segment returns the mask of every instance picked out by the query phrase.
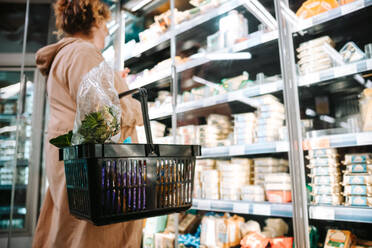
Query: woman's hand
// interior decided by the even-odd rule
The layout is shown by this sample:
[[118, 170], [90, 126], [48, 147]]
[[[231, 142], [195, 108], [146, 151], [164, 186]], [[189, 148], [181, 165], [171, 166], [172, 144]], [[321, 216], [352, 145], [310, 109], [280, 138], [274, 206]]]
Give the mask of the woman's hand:
[[130, 69], [126, 67], [125, 66], [124, 70], [119, 72], [121, 77], [121, 78], [125, 79], [128, 75], [130, 71]]

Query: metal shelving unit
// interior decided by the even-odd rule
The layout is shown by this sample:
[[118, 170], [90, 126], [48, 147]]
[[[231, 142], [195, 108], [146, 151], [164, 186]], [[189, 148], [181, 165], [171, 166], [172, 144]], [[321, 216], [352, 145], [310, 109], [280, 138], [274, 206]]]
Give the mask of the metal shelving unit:
[[[202, 156], [197, 159], [205, 159], [209, 158], [224, 159], [234, 157], [260, 157], [268, 155], [278, 157], [284, 156], [288, 153], [292, 183], [292, 204], [277, 204], [266, 202], [253, 202], [203, 199], [193, 199], [193, 209], [198, 210], [236, 213], [249, 215], [268, 216], [274, 216], [292, 218], [293, 222], [296, 247], [309, 247], [307, 226], [311, 220], [323, 220], [371, 223], [372, 208], [368, 208], [337, 206], [322, 206], [308, 205], [307, 196], [304, 160], [304, 155], [308, 149], [357, 147], [372, 146], [372, 132], [356, 132], [322, 136], [315, 138], [303, 138], [301, 131], [299, 94], [304, 90], [331, 84], [338, 80], [353, 81], [362, 88], [363, 82], [355, 76], [372, 71], [372, 59], [365, 59], [349, 64], [334, 66], [328, 69], [305, 75], [298, 75], [296, 68], [294, 56], [294, 39], [306, 40], [306, 34], [313, 38], [324, 31], [329, 23], [347, 19], [351, 15], [355, 16], [361, 11], [371, 11], [372, 0], [358, 0], [305, 20], [294, 23], [289, 21], [282, 14], [283, 6], [288, 6], [285, 1], [274, 0], [270, 10], [273, 15], [275, 3], [275, 17], [278, 23], [278, 30], [252, 31], [245, 40], [226, 48], [213, 52], [196, 53], [189, 60], [181, 64], [172, 63], [172, 69], [166, 70], [151, 78], [130, 86], [130, 88], [149, 86], [156, 88], [158, 82], [167, 81], [174, 96], [182, 90], [183, 80], [182, 76], [204, 68], [206, 74], [215, 72], [211, 68], [217, 67], [218, 74], [216, 78], [222, 74], [221, 69], [239, 53], [252, 53], [251, 63], [248, 67], [260, 61], [260, 54], [268, 48], [270, 52], [281, 52], [271, 63], [271, 67], [276, 67], [268, 74], [279, 73], [282, 79], [273, 82], [255, 83], [250, 85], [243, 89], [187, 102], [181, 102], [174, 100], [172, 108], [155, 109], [150, 115], [151, 120], [167, 121], [172, 118], [172, 130], [177, 129], [177, 121], [183, 121], [188, 120], [190, 116], [196, 119], [216, 109], [225, 107], [234, 102], [238, 102], [254, 109], [261, 103], [256, 102], [253, 97], [268, 94], [274, 94], [285, 101], [287, 115], [286, 122], [288, 127], [289, 141], [284, 140], [272, 142], [202, 148]], [[122, 59], [126, 62], [145, 53], [148, 57], [157, 46], [170, 47], [172, 60], [178, 54], [177, 45], [181, 42], [200, 30], [200, 26], [210, 25], [211, 21], [232, 10], [244, 7], [247, 1], [241, 1], [233, 0], [183, 23], [176, 25], [166, 32], [158, 39], [146, 44], [139, 50], [127, 55]], [[224, 55], [223, 59], [212, 59], [217, 55]], [[200, 113], [194, 116], [194, 112]]]

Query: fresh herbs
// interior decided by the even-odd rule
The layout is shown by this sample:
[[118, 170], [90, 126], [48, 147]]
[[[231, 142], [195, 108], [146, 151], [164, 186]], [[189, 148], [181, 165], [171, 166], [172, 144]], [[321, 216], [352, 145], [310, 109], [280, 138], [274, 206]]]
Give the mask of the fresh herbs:
[[[86, 115], [79, 128], [76, 134], [81, 144], [88, 143], [95, 143], [102, 144], [113, 136], [117, 135], [120, 130], [120, 121], [115, 116], [113, 108], [105, 106], [102, 110], [95, 112], [90, 113]], [[50, 140], [50, 143], [60, 148], [72, 145], [72, 140], [73, 132], [71, 131], [67, 134], [62, 135]]]

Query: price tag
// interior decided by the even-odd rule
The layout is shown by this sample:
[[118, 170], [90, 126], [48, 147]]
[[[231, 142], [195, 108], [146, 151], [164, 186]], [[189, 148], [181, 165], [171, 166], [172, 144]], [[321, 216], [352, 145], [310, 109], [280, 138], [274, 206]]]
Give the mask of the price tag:
[[314, 219], [332, 220], [336, 219], [335, 218], [335, 210], [332, 208], [328, 207], [324, 207], [316, 206], [317, 207], [312, 207], [310, 210], [310, 217]]
[[372, 132], [368, 132], [370, 133], [362, 133], [356, 134], [357, 145], [368, 145], [372, 144]]
[[284, 141], [278, 141], [280, 142], [276, 142], [276, 152], [284, 152], [289, 151], [289, 146], [288, 142]]
[[234, 203], [233, 206], [233, 211], [234, 213], [249, 214], [249, 211], [250, 205], [245, 203]]
[[265, 94], [275, 92], [277, 91], [277, 83], [275, 82], [273, 83], [268, 83], [260, 86], [260, 94]]
[[270, 216], [271, 214], [271, 205], [265, 204], [254, 204], [253, 207], [253, 214], [256, 215], [263, 215]]
[[318, 73], [313, 73], [309, 74], [305, 76], [300, 77], [299, 84], [301, 86], [309, 85], [313, 83], [318, 82], [320, 79], [320, 74]]
[[243, 145], [234, 145], [236, 146], [231, 146], [229, 149], [229, 155], [233, 156], [238, 155], [243, 155], [245, 152], [245, 146]]
[[198, 200], [198, 205], [197, 203], [198, 209], [206, 210], [210, 210], [211, 208], [211, 201], [209, 200]]

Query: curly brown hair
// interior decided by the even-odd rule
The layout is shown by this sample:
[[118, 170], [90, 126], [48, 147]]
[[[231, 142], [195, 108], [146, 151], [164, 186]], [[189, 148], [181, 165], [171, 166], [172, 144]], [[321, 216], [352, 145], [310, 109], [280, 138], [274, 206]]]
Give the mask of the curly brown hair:
[[58, 32], [59, 36], [63, 34], [72, 35], [77, 33], [81, 33], [89, 35], [92, 27], [97, 24], [101, 21], [106, 21], [110, 19], [111, 14], [109, 9], [107, 5], [103, 3], [99, 0], [59, 0], [55, 3], [54, 8], [56, 19], [56, 25]]

